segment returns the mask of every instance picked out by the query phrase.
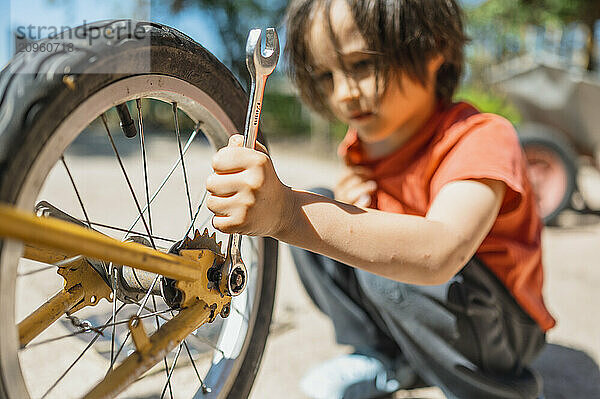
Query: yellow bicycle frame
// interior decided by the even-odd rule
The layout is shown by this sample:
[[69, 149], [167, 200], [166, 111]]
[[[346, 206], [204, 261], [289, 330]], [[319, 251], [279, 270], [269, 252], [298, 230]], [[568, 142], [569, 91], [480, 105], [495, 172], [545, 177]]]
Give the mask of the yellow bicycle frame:
[[150, 337], [146, 336], [141, 323], [135, 317], [130, 320], [129, 326], [137, 351], [112, 371], [85, 398], [109, 398], [115, 396], [157, 363], [188, 335], [204, 323], [211, 321], [220, 313], [227, 315], [231, 298], [223, 295], [209, 284], [207, 273], [217, 255], [207, 250], [183, 250], [180, 256], [164, 253], [137, 243], [120, 241], [72, 223], [48, 217], [40, 217], [20, 211], [8, 205], [0, 205], [0, 237], [21, 240], [24, 244], [24, 257], [30, 259], [51, 264], [58, 264], [58, 271], [65, 279], [65, 285], [63, 289], [21, 322], [18, 326], [21, 345], [23, 347], [59, 318], [63, 313], [76, 311], [85, 306], [94, 306], [102, 297], [112, 302], [111, 289], [93, 269], [85, 262], [85, 258], [96, 259], [159, 274], [178, 281], [178, 287], [184, 291], [183, 309], [172, 319], [163, 325]]

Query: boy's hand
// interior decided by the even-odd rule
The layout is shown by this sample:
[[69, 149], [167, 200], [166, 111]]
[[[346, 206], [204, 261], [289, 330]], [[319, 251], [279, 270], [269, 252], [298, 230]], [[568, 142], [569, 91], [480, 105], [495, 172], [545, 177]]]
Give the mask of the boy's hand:
[[257, 142], [255, 150], [243, 147], [243, 136], [238, 134], [230, 137], [228, 146], [221, 149], [213, 156], [212, 165], [215, 172], [207, 180], [206, 187], [210, 195], [207, 200], [207, 206], [215, 215], [213, 219], [213, 227], [225, 233], [239, 233], [247, 235], [274, 236], [284, 228], [284, 221], [289, 219], [285, 214], [288, 208], [291, 189], [281, 183], [275, 172], [270, 158], [266, 153], [266, 148]]
[[377, 187], [375, 181], [369, 180], [371, 176], [371, 172], [367, 168], [355, 167], [347, 167], [334, 189], [334, 195], [336, 200], [361, 207], [368, 207], [371, 203], [371, 196]]

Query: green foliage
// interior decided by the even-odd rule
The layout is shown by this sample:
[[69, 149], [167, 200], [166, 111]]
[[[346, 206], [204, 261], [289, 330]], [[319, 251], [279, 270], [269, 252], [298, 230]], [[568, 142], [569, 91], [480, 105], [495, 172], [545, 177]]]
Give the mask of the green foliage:
[[[506, 40], [513, 36], [522, 34], [522, 29], [528, 24], [549, 27], [561, 27], [574, 22], [581, 22], [588, 28], [589, 32], [593, 32], [595, 23], [600, 17], [600, 0], [489, 0], [478, 7], [467, 11], [469, 29], [473, 37], [479, 38], [483, 35], [494, 36], [497, 44], [504, 50]], [[595, 70], [593, 53], [595, 36], [591, 33], [587, 48], [589, 61], [588, 70]]]
[[511, 121], [514, 125], [518, 125], [521, 121], [521, 116], [517, 108], [504, 97], [489, 90], [485, 90], [474, 85], [460, 87], [462, 88], [455, 94], [455, 99], [461, 101], [466, 101], [477, 107], [481, 112], [492, 113], [502, 116]]
[[342, 140], [344, 137], [349, 127], [345, 124], [336, 120], [336, 121], [331, 122], [330, 127], [330, 134], [333, 140], [338, 142]]
[[[268, 137], [277, 139], [284, 137], [307, 136], [311, 133], [310, 114], [308, 107], [304, 107], [296, 94], [286, 94], [279, 92], [266, 91], [263, 103], [264, 105], [261, 118], [261, 128]], [[339, 141], [344, 137], [348, 126], [338, 121], [332, 121], [328, 123], [329, 135], [334, 141]]]
[[267, 91], [263, 100], [263, 109], [261, 117], [261, 128], [265, 133], [269, 137], [277, 138], [308, 134], [310, 131], [310, 122], [297, 96], [293, 95]]
[[488, 0], [480, 6], [468, 11], [470, 24], [496, 24], [500, 23], [507, 28], [518, 28], [526, 23], [544, 25], [548, 23], [561, 24], [567, 24], [576, 21], [585, 22], [591, 18], [594, 20], [600, 18], [600, 2], [596, 0]]

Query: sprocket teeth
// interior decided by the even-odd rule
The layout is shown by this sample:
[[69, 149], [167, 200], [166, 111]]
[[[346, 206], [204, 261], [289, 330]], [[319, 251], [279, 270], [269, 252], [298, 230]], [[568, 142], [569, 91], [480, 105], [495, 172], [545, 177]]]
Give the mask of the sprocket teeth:
[[183, 240], [180, 245], [185, 245], [189, 244], [192, 240], [193, 239], [190, 239], [186, 234], [186, 236]]
[[223, 256], [221, 248], [222, 248], [222, 243], [216, 241], [216, 232], [209, 234], [208, 228], [204, 228], [203, 232], [201, 234], [198, 229], [194, 233], [193, 238], [186, 237], [183, 241], [179, 247], [179, 250], [186, 249], [207, 249], [221, 256]]

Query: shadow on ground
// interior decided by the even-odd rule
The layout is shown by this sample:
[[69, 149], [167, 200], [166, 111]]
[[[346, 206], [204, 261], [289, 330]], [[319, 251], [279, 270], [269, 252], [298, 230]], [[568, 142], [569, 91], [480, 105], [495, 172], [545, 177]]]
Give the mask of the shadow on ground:
[[584, 352], [579, 350], [555, 344], [548, 344], [541, 354], [536, 360], [533, 365], [542, 375], [544, 380], [544, 394], [546, 399], [567, 399], [582, 398], [591, 399], [593, 398], [600, 399], [600, 370], [598, 364], [588, 355]]

